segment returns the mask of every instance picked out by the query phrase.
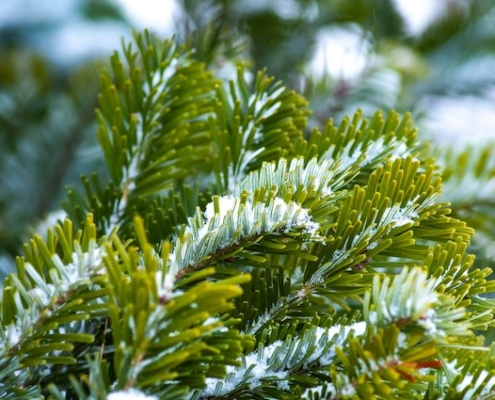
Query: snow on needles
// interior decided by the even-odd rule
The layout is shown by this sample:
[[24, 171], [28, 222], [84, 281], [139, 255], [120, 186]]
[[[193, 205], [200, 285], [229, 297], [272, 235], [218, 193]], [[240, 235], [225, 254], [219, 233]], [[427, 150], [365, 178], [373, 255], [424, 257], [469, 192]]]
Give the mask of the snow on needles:
[[151, 396], [147, 395], [140, 391], [132, 388], [129, 389], [111, 393], [107, 395], [107, 400], [158, 400], [158, 397], [154, 396]]
[[383, 136], [367, 144], [367, 147], [356, 148], [355, 140], [350, 140], [336, 159], [332, 155], [335, 150], [335, 145], [332, 145], [326, 152], [323, 158], [339, 164], [339, 171], [345, 171], [352, 167], [357, 168], [361, 168], [379, 161], [388, 159], [393, 160], [397, 158], [406, 158], [411, 152], [407, 144], [399, 139], [395, 138], [388, 140]]
[[297, 188], [301, 185], [318, 193], [321, 198], [332, 194], [332, 186], [335, 180], [335, 173], [331, 168], [331, 163], [327, 160], [318, 161], [315, 157], [306, 163], [304, 159], [293, 158], [290, 162], [283, 158], [276, 163], [264, 163], [260, 170], [250, 173], [240, 184], [235, 187], [234, 195], [241, 196], [244, 191], [252, 192], [254, 188], [271, 188], [275, 186], [279, 189], [285, 185], [289, 185], [293, 188]]
[[351, 333], [355, 337], [365, 335], [367, 323], [361, 321], [348, 326], [338, 325], [325, 329], [320, 327], [307, 332], [301, 337], [284, 342], [279, 340], [267, 346], [246, 355], [243, 360], [243, 365], [239, 367], [228, 366], [226, 379], [206, 378], [206, 387], [201, 396], [225, 396], [243, 384], [247, 385], [251, 390], [262, 385], [265, 381], [274, 381], [278, 388], [284, 390], [291, 390], [288, 379], [293, 367], [301, 368], [300, 363], [305, 356], [310, 355], [302, 365], [303, 370], [309, 368], [312, 364], [317, 363], [321, 366], [328, 366], [335, 360], [336, 354], [335, 348], [344, 344]]
[[287, 203], [281, 197], [275, 197], [267, 204], [263, 202], [252, 203], [248, 200], [241, 202], [240, 198], [230, 195], [224, 196], [215, 196], [213, 201], [209, 203], [203, 214], [198, 210], [196, 216], [189, 219], [189, 223], [185, 230], [183, 235], [178, 235], [174, 244], [174, 250], [169, 256], [169, 269], [165, 280], [169, 285], [175, 281], [175, 276], [178, 271], [199, 262], [210, 254], [239, 242], [240, 240], [262, 234], [278, 231], [288, 233], [294, 230], [299, 230], [307, 236], [307, 240], [318, 241], [323, 239], [316, 233], [320, 227], [318, 223], [313, 221], [307, 209], [292, 201]]
[[[293, 201], [286, 201], [281, 197], [283, 193], [304, 186], [309, 190], [310, 196], [319, 197], [329, 196], [332, 192], [331, 186], [334, 175], [327, 160], [320, 162], [315, 158], [306, 163], [304, 159], [294, 159], [290, 161], [282, 158], [276, 163], [264, 163], [260, 170], [248, 174], [241, 183], [236, 185], [232, 195], [214, 196], [213, 201], [208, 204], [204, 212], [197, 208], [195, 216], [189, 218], [187, 225], [182, 227], [173, 244], [173, 250], [168, 257], [168, 270], [165, 277], [161, 277], [168, 286], [158, 289], [164, 292], [171, 292], [177, 272], [208, 258], [212, 254], [235, 244], [246, 238], [277, 232], [288, 234], [297, 231], [303, 234], [304, 241], [322, 241], [323, 239], [318, 233], [320, 226], [310, 215], [310, 210]], [[275, 196], [268, 201], [259, 200], [255, 201], [252, 194], [259, 188], [274, 188], [278, 188]], [[247, 199], [244, 193], [248, 193]]]
[[487, 379], [490, 375], [488, 371], [482, 370], [476, 377], [470, 374], [466, 374], [463, 379], [456, 387], [457, 392], [460, 393], [464, 391], [462, 399], [471, 399], [478, 392], [480, 388], [483, 388], [480, 393], [478, 393], [476, 398], [484, 398], [492, 392], [495, 385], [495, 377], [491, 377]]
[[446, 333], [442, 328], [444, 322], [457, 319], [463, 314], [446, 313], [441, 311], [441, 300], [435, 289], [438, 284], [438, 278], [430, 278], [427, 273], [420, 268], [404, 269], [404, 270], [392, 280], [389, 276], [384, 279], [380, 287], [378, 280], [374, 280], [373, 300], [375, 304], [375, 310], [369, 313], [369, 320], [373, 325], [379, 322], [387, 324], [397, 321], [411, 320], [424, 330], [427, 335], [439, 338], [445, 337]]
[[241, 202], [239, 198], [229, 195], [216, 197], [206, 207], [203, 217], [190, 218], [185, 237], [180, 237], [176, 239], [174, 252], [171, 259], [180, 269], [197, 262], [215, 250], [223, 249], [242, 239], [264, 233], [269, 233], [279, 230], [286, 233], [299, 228], [304, 233], [316, 240], [320, 237], [316, 234], [320, 226], [312, 220], [307, 210], [294, 202], [287, 203], [279, 197], [273, 198], [268, 205], [262, 202], [253, 203], [249, 201]]
[[[26, 294], [30, 299], [28, 308], [17, 307], [17, 321], [5, 326], [4, 331], [0, 331], [0, 342], [8, 347], [12, 347], [18, 344], [22, 337], [22, 332], [29, 332], [30, 327], [36, 323], [41, 314], [41, 312], [49, 306], [55, 304], [58, 297], [64, 296], [67, 291], [78, 286], [78, 285], [90, 282], [92, 276], [100, 272], [106, 252], [104, 248], [97, 245], [92, 239], [89, 243], [87, 251], [83, 251], [78, 242], [74, 242], [74, 251], [72, 254], [72, 262], [65, 264], [57, 253], [52, 255], [52, 260], [57, 272], [50, 275], [51, 283], [47, 282], [45, 277], [41, 275], [33, 265], [27, 262], [24, 265], [26, 275], [35, 283], [35, 287], [29, 290]], [[21, 304], [21, 299], [18, 292], [13, 295], [18, 296], [16, 302]]]

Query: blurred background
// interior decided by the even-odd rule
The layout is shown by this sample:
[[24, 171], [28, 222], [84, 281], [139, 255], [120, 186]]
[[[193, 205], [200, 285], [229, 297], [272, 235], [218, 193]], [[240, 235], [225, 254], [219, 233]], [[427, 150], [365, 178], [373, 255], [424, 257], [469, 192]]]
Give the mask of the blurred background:
[[102, 159], [96, 140], [94, 111], [99, 87], [99, 72], [112, 52], [120, 49], [121, 40], [130, 41], [134, 30], [146, 28], [163, 37], [176, 36], [179, 41], [192, 41], [197, 49], [196, 56], [223, 77], [234, 76], [236, 63], [243, 62], [254, 70], [266, 67], [270, 73], [307, 97], [313, 110], [311, 126], [323, 126], [329, 117], [337, 121], [361, 108], [369, 116], [378, 108], [412, 112], [422, 140], [431, 142], [432, 153], [445, 171], [444, 199], [452, 202], [456, 214], [478, 230], [470, 250], [477, 254], [480, 266], [495, 266], [495, 94], [495, 2], [491, 0], [141, 0], [0, 0], [0, 277], [12, 270], [15, 256], [22, 251], [22, 243], [46, 224], [51, 225], [60, 215], [60, 203], [66, 184], [78, 184], [80, 174], [103, 170]]

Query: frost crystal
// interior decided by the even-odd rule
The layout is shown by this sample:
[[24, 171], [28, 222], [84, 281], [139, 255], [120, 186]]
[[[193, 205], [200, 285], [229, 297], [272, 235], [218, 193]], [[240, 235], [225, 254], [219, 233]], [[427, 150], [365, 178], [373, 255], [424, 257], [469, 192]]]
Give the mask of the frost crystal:
[[157, 293], [160, 298], [167, 298], [171, 297], [174, 285], [174, 277], [170, 274], [166, 274], [164, 275], [163, 271], [159, 270], [156, 273], [155, 277], [157, 288]]
[[261, 315], [257, 318], [256, 322], [250, 327], [249, 328], [247, 332], [254, 334], [258, 332], [259, 330], [264, 324], [272, 319], [272, 313], [268, 311], [266, 311]]
[[333, 399], [337, 397], [337, 391], [335, 387], [332, 383], [328, 383], [324, 386], [318, 386], [306, 389], [302, 395], [300, 400], [312, 400], [316, 398], [324, 398]]
[[[334, 361], [336, 356], [335, 347], [342, 347], [350, 333], [353, 332], [354, 337], [361, 336], [366, 332], [367, 324], [363, 321], [346, 326], [342, 325], [336, 325], [326, 329], [319, 327], [316, 330], [316, 341], [317, 347], [313, 351], [312, 356], [306, 361], [305, 366], [317, 360], [319, 360], [320, 365], [325, 366], [329, 365]], [[333, 341], [333, 345], [327, 350], [327, 342], [331, 340]], [[326, 341], [321, 340], [324, 335], [328, 336]]]
[[34, 300], [42, 307], [48, 306], [52, 298], [58, 291], [57, 287], [52, 284], [47, 284], [46, 287], [36, 287], [32, 289], [28, 292], [33, 300]]

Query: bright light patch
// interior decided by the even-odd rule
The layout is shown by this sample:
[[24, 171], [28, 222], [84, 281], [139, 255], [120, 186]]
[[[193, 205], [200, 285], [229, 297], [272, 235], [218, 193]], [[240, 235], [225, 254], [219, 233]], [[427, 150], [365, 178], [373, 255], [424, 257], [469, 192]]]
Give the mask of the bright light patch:
[[444, 10], [444, 2], [436, 0], [418, 0], [414, 1], [408, 0], [395, 0], [396, 6], [397, 9], [404, 19], [409, 35], [419, 35], [433, 22], [441, 15]]
[[427, 129], [434, 134], [436, 140], [443, 143], [449, 143], [462, 148], [468, 143], [477, 143], [488, 138], [494, 139], [495, 135], [495, 110], [493, 106], [493, 101], [495, 98], [495, 90], [487, 91], [486, 97], [469, 96], [445, 97], [430, 96], [425, 99], [423, 108], [426, 110], [428, 116]]
[[318, 34], [316, 38], [316, 46], [314, 54], [308, 66], [309, 73], [316, 79], [320, 79], [328, 74], [336, 78], [343, 79], [351, 79], [361, 74], [365, 68], [367, 62], [370, 44], [364, 32], [356, 25], [350, 25], [346, 28], [330, 28], [322, 29]]
[[136, 28], [141, 29], [147, 28], [156, 33], [163, 35], [169, 35], [173, 33], [175, 20], [178, 20], [181, 10], [176, 0], [142, 0], [138, 1], [134, 0], [117, 0], [125, 10], [127, 16]]
[[149, 396], [138, 390], [131, 388], [129, 389], [111, 393], [107, 396], [107, 400], [157, 400], [157, 396]]

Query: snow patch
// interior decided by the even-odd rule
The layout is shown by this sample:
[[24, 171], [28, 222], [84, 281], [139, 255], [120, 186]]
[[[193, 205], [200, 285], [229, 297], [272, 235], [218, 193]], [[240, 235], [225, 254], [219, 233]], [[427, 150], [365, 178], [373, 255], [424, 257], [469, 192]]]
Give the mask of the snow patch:
[[[286, 203], [283, 199], [276, 197], [267, 205], [260, 203], [252, 204], [249, 200], [242, 204], [239, 199], [231, 195], [217, 196], [216, 200], [208, 204], [201, 219], [191, 217], [184, 236], [176, 238], [174, 251], [170, 256], [169, 260], [177, 264], [178, 269], [195, 263], [213, 251], [225, 248], [231, 244], [236, 236], [237, 240], [262, 233], [268, 233], [278, 230], [287, 233], [294, 229], [301, 229], [303, 234], [307, 234], [314, 240], [321, 240], [317, 233], [320, 226], [317, 222], [313, 221], [307, 210], [294, 202]], [[198, 225], [202, 219], [202, 225]]]
[[82, 252], [79, 246], [76, 247], [75, 251], [72, 255], [72, 262], [65, 265], [57, 254], [52, 255], [52, 259], [59, 267], [58, 269], [62, 279], [62, 289], [67, 290], [71, 287], [83, 281], [89, 281], [92, 275], [102, 266], [103, 257], [107, 254], [104, 248], [97, 246], [96, 242], [90, 240], [88, 252]]
[[227, 371], [228, 373], [226, 379], [206, 378], [206, 388], [202, 394], [203, 397], [210, 396], [224, 396], [233, 391], [243, 382], [247, 383], [250, 390], [252, 390], [260, 386], [264, 380], [277, 381], [286, 381], [281, 383], [282, 387], [288, 387], [287, 378], [288, 375], [286, 371], [273, 371], [270, 360], [276, 350], [282, 345], [282, 341], [277, 341], [268, 346], [260, 353], [256, 351], [245, 356], [243, 360], [243, 366], [239, 368], [228, 366]]
[[158, 397], [154, 396], [147, 395], [144, 393], [136, 389], [131, 388], [129, 389], [111, 393], [107, 395], [107, 400], [158, 400]]
[[[336, 356], [335, 347], [343, 345], [352, 331], [354, 337], [365, 335], [367, 325], [365, 321], [361, 321], [348, 326], [338, 325], [326, 329], [320, 327], [316, 328], [311, 339], [310, 334], [301, 339], [296, 339], [289, 345], [279, 340], [268, 346], [264, 347], [262, 351], [255, 351], [245, 356], [242, 367], [227, 367], [228, 373], [226, 379], [206, 378], [207, 388], [202, 392], [202, 397], [213, 396], [225, 396], [237, 389], [242, 384], [247, 382], [249, 389], [254, 389], [262, 385], [264, 381], [276, 381], [278, 387], [285, 391], [290, 389], [287, 379], [291, 366], [291, 362], [282, 370], [277, 370], [278, 366], [290, 359], [297, 363], [299, 358], [293, 353], [297, 348], [303, 356], [310, 350], [308, 344], [312, 341], [315, 345], [310, 358], [303, 364], [302, 368], [310, 368], [310, 364], [317, 362], [322, 366], [327, 366], [334, 362]], [[301, 344], [303, 339], [308, 345]], [[333, 344], [328, 348], [329, 341]]]
[[456, 387], [456, 391], [460, 393], [465, 390], [468, 386], [472, 386], [463, 394], [463, 399], [472, 399], [480, 388], [483, 387], [477, 398], [483, 398], [487, 395], [491, 393], [495, 385], [495, 376], [491, 376], [489, 380], [485, 383], [486, 378], [489, 376], [489, 372], [485, 370], [481, 370], [477, 378], [470, 374], [466, 374], [463, 379]]

